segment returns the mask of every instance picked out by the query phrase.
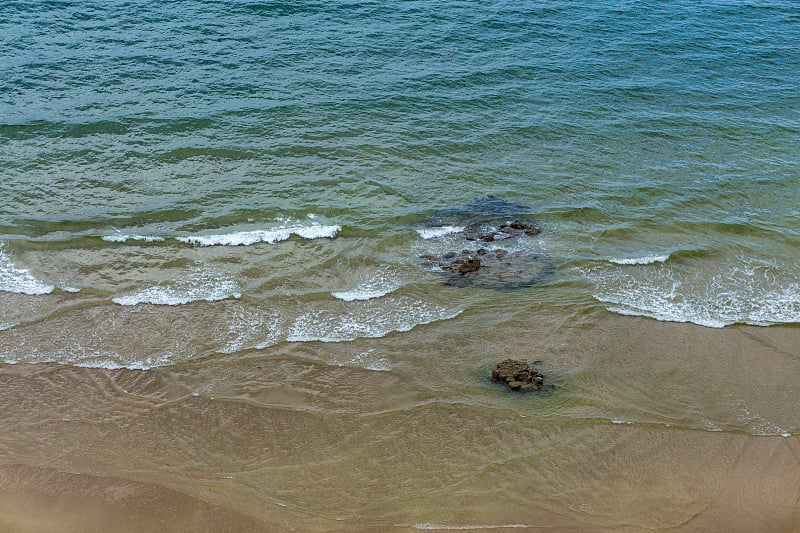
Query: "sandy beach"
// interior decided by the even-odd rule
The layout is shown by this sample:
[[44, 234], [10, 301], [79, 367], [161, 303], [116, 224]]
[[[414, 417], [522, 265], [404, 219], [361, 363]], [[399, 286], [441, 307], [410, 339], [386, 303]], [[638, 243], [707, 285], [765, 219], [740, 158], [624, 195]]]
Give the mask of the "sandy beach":
[[[734, 327], [720, 330], [612, 315], [599, 311], [566, 328], [536, 320], [540, 331], [516, 332], [517, 343], [505, 349], [518, 353], [545, 332], [552, 342], [536, 355], [554, 388], [527, 395], [508, 393], [479, 373], [492, 362], [477, 347], [509, 332], [488, 327], [482, 340], [464, 340], [455, 361], [428, 360], [399, 364], [391, 371], [373, 371], [333, 363], [359, 347], [346, 344], [285, 344], [270, 357], [257, 352], [146, 371], [93, 369], [50, 365], [5, 365], [0, 376], [3, 466], [0, 470], [0, 523], [8, 531], [352, 531], [510, 528], [593, 531], [792, 531], [800, 527], [800, 439], [780, 433], [799, 427], [797, 409], [781, 397], [798, 385], [800, 332], [797, 327]], [[443, 324], [368, 343], [389, 359], [415, 347], [450, 342]], [[486, 320], [472, 315], [466, 322]]]

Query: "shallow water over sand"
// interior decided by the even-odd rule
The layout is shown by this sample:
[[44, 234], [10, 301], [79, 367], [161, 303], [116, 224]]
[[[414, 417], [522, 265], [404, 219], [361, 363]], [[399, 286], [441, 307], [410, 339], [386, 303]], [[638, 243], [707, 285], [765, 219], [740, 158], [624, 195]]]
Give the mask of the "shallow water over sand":
[[[248, 528], [322, 530], [463, 528], [477, 526], [585, 528], [605, 530], [673, 529], [777, 530], [796, 528], [796, 498], [800, 484], [798, 437], [781, 436], [800, 432], [800, 415], [785, 395], [800, 385], [800, 330], [792, 327], [714, 329], [610, 315], [605, 310], [564, 314], [559, 318], [532, 308], [505, 316], [488, 307], [404, 333], [346, 343], [282, 343], [260, 351], [247, 351], [145, 371], [20, 364], [2, 367], [3, 435], [2, 451], [7, 463], [35, 468], [20, 475], [9, 466], [2, 477], [6, 502], [20, 486], [43, 498], [42, 479], [58, 471], [61, 498], [73, 484], [102, 495], [90, 501], [100, 509], [121, 507], [147, 529], [158, 515], [146, 504], [139, 507], [98, 487], [144, 483], [142, 490], [174, 502], [196, 497], [196, 506], [218, 506], [232, 521]], [[488, 378], [493, 362], [507, 355], [541, 360], [547, 387], [534, 394], [511, 394]], [[89, 504], [85, 497], [53, 512], [69, 515]]]

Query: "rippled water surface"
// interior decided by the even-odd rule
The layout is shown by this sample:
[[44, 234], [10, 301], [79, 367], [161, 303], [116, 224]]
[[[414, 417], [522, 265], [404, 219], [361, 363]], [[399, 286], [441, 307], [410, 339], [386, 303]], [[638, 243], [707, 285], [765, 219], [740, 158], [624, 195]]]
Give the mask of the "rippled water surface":
[[[530, 517], [514, 506], [539, 493], [545, 523], [585, 527], [673, 527], [667, 518], [644, 519], [618, 499], [571, 498], [589, 476], [567, 451], [577, 444], [638, 456], [645, 448], [617, 442], [619, 431], [651, 444], [668, 427], [703, 437], [657, 444], [698, 461], [697, 450], [732, 447], [709, 434], [786, 437], [800, 432], [800, 420], [786, 395], [797, 388], [800, 338], [800, 12], [795, 2], [548, 3], [526, 2], [105, 2], [37, 1], [0, 3], [0, 352], [8, 391], [31, 390], [7, 430], [19, 434], [20, 449], [7, 445], [3, 463], [46, 467], [47, 447], [26, 456], [25, 442], [61, 442], [72, 430], [43, 427], [49, 398], [86, 388], [100, 392], [85, 408], [88, 434], [107, 416], [127, 427], [143, 423], [156, 442], [173, 445], [155, 413], [174, 408], [185, 430], [179, 446], [192, 461], [174, 470], [135, 459], [112, 467], [101, 458], [92, 472], [181, 490], [181, 477], [192, 478], [190, 494], [255, 517], [300, 516], [358, 524], [428, 528], [475, 525], [531, 525]], [[290, 424], [293, 412], [311, 439], [310, 412], [325, 422], [318, 453], [332, 458], [310, 466], [330, 495], [350, 464], [352, 499], [325, 496], [300, 476], [291, 497], [291, 475], [269, 470], [301, 461], [287, 435], [276, 440], [289, 448], [247, 453], [268, 427], [281, 434]], [[494, 362], [508, 356], [540, 361], [550, 387], [532, 397], [508, 396], [485, 379]], [[482, 249], [508, 256], [509, 270], [487, 280], [448, 274], [427, 258]], [[490, 231], [519, 218], [542, 232], [487, 243], [464, 238], [477, 216]], [[501, 471], [518, 461], [561, 488], [543, 495], [523, 481], [500, 489]], [[401, 492], [369, 485], [369, 478], [424, 489], [430, 500], [388, 511]], [[227, 449], [208, 433], [228, 419], [241, 421], [242, 449]], [[480, 431], [496, 423], [539, 445], [520, 450]], [[498, 518], [481, 507], [478, 495], [488, 491], [509, 499], [512, 513]], [[353, 465], [359, 456], [380, 456], [376, 433], [400, 466]], [[456, 458], [448, 463], [420, 420], [440, 426]], [[402, 452], [414, 448], [440, 458], [441, 485], [424, 476], [434, 467]], [[138, 372], [142, 406], [122, 395], [118, 381]], [[218, 491], [205, 485], [225, 471], [247, 478]], [[463, 512], [435, 512], [451, 493], [462, 494]], [[217, 423], [192, 413], [202, 399], [218, 414]], [[531, 464], [546, 436], [549, 465]], [[676, 499], [672, 508], [691, 517], [699, 510]], [[454, 421], [463, 417], [475, 421], [465, 438]], [[554, 523], [545, 511], [566, 508], [571, 511]], [[67, 375], [48, 390], [50, 372]], [[483, 447], [501, 447], [495, 464]], [[124, 431], [108, 441], [124, 450]], [[52, 468], [87, 473], [70, 462]], [[646, 482], [632, 474], [631, 487]]]

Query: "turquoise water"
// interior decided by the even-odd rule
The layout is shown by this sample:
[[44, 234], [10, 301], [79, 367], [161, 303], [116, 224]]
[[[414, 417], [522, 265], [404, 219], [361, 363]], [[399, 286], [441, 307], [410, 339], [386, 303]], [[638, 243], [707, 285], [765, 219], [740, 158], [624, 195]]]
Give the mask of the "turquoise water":
[[[378, 337], [468, 313], [488, 303], [562, 310], [605, 308], [612, 312], [717, 327], [740, 323], [763, 325], [800, 322], [800, 11], [794, 2], [546, 3], [514, 2], [101, 2], [11, 1], [0, 4], [0, 323], [4, 359], [14, 362], [55, 361], [90, 365], [147, 367], [210, 355], [311, 340], [335, 342]], [[547, 257], [552, 272], [536, 286], [510, 291], [453, 289], [418, 255], [462, 248], [457, 234], [430, 236], [425, 231], [430, 215], [489, 194], [526, 206], [543, 233], [513, 244], [522, 251]], [[175, 320], [173, 308], [191, 305], [191, 321], [216, 325], [204, 332]], [[166, 330], [167, 341], [141, 345], [141, 335]], [[72, 337], [53, 343], [54, 331], [71, 331]], [[102, 322], [111, 314], [124, 326]]]

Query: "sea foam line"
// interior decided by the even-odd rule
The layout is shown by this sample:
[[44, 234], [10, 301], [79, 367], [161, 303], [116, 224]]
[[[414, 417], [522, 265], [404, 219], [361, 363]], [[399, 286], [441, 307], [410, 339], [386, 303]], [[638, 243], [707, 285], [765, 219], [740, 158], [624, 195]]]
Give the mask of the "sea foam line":
[[427, 228], [419, 228], [416, 230], [421, 238], [427, 240], [461, 232], [465, 229], [463, 226], [458, 226], [450, 225], [446, 226]]
[[475, 530], [498, 529], [523, 529], [531, 526], [521, 524], [486, 525], [465, 525], [457, 526], [426, 523], [413, 525], [415, 528], [421, 530]]
[[270, 244], [286, 240], [293, 235], [307, 239], [314, 239], [333, 238], [342, 229], [340, 225], [324, 226], [317, 224], [309, 226], [294, 226], [264, 230], [242, 231], [212, 235], [191, 235], [187, 237], [176, 237], [178, 241], [201, 246], [246, 246], [263, 242]]
[[309, 226], [300, 225], [275, 228], [267, 230], [257, 230], [205, 235], [197, 235], [175, 238], [181, 242], [202, 246], [245, 246], [260, 243], [266, 243], [271, 244], [289, 239], [293, 234], [306, 239], [333, 238], [342, 228], [338, 225], [326, 225], [313, 224]]
[[306, 239], [331, 238], [335, 237], [341, 229], [341, 225], [322, 225], [315, 221], [317, 216], [309, 213], [308, 217], [312, 222], [308, 224], [297, 223], [291, 224], [291, 219], [279, 218], [277, 221], [284, 224], [272, 228], [243, 231], [232, 231], [214, 234], [204, 234], [173, 237], [158, 235], [149, 235], [125, 233], [114, 228], [114, 233], [101, 236], [101, 239], [108, 242], [123, 243], [130, 241], [135, 241], [151, 243], [164, 241], [172, 239], [185, 243], [201, 246], [245, 246], [260, 243], [267, 243], [271, 244], [288, 239], [293, 235]]
[[339, 366], [352, 366], [374, 371], [390, 371], [392, 368], [389, 362], [383, 357], [375, 355], [375, 349], [371, 348], [344, 362], [337, 360], [333, 362]]
[[342, 313], [324, 309], [306, 313], [298, 317], [288, 332], [287, 337], [288, 342], [307, 342], [311, 341], [330, 342], [352, 341], [358, 338], [379, 338], [393, 332], [406, 332], [418, 326], [442, 320], [452, 319], [461, 313], [462, 309], [450, 309], [404, 297], [387, 299], [376, 305], [366, 302], [359, 306]]
[[109, 359], [103, 360], [98, 360], [80, 361], [72, 363], [74, 366], [84, 368], [92, 368], [112, 370], [122, 369], [135, 370], [150, 370], [161, 367], [168, 367], [175, 363], [174, 354], [170, 352], [159, 356], [153, 356], [141, 361], [124, 362], [120, 362]]
[[161, 236], [149, 235], [127, 234], [119, 232], [114, 234], [101, 236], [102, 240], [109, 242], [125, 243], [129, 240], [149, 242], [161, 242], [165, 240], [165, 238]]
[[633, 258], [614, 258], [608, 259], [609, 262], [621, 265], [646, 265], [656, 263], [662, 263], [667, 261], [670, 256], [668, 255], [651, 255]]
[[352, 301], [360, 301], [383, 297], [391, 293], [400, 286], [396, 286], [385, 288], [371, 288], [368, 286], [360, 285], [353, 290], [345, 291], [332, 292], [331, 295], [338, 299], [349, 302]]
[[762, 326], [800, 322], [800, 278], [797, 264], [778, 267], [759, 263], [753, 260], [744, 261], [712, 270], [671, 268], [668, 264], [645, 270], [613, 269], [599, 267], [588, 272], [588, 278], [595, 283], [593, 297], [606, 305], [607, 310], [623, 315], [644, 316], [663, 321], [690, 322], [706, 327], [719, 328], [738, 323]]

